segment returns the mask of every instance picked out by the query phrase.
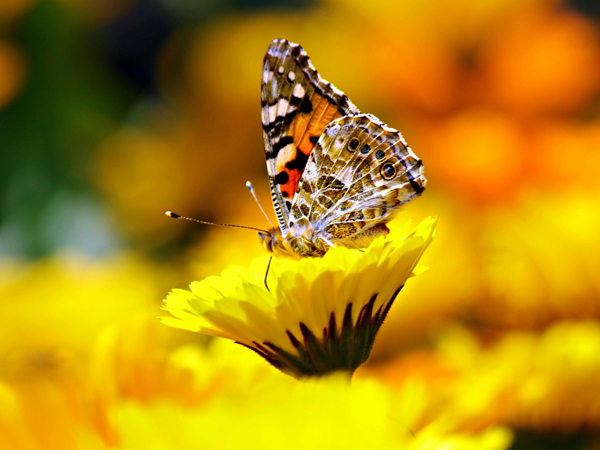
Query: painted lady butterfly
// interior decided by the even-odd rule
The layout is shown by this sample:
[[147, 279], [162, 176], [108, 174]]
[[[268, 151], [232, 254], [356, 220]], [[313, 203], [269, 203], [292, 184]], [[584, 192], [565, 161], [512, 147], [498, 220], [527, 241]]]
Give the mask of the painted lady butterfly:
[[426, 182], [421, 161], [407, 145], [398, 131], [388, 127], [372, 114], [362, 114], [341, 91], [319, 76], [302, 47], [285, 40], [274, 40], [270, 45], [264, 59], [261, 98], [263, 127], [267, 165], [274, 206], [279, 226], [259, 235], [265, 248], [270, 252], [294, 258], [324, 255], [334, 244], [352, 248], [364, 248], [376, 237], [389, 232], [386, 224], [403, 204], [420, 195], [424, 190]]

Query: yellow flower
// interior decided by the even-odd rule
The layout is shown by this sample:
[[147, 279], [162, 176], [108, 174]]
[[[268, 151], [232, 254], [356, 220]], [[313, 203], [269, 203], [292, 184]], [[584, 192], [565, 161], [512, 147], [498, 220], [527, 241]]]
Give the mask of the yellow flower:
[[0, 359], [4, 362], [0, 366], [0, 376], [32, 371], [43, 371], [68, 358], [86, 354], [99, 331], [108, 324], [123, 321], [136, 312], [151, 307], [153, 298], [162, 290], [161, 274], [151, 265], [134, 256], [123, 254], [100, 260], [92, 260], [82, 255], [64, 254], [46, 258], [34, 263], [16, 262], [8, 260], [0, 260], [0, 307], [4, 313], [0, 316]]
[[[156, 266], [131, 254], [116, 254], [104, 259], [91, 259], [83, 255], [65, 253], [34, 262], [0, 261], [0, 305], [3, 313], [0, 319], [0, 438], [0, 449], [20, 450], [55, 449], [96, 449], [113, 448], [109, 429], [101, 420], [107, 413], [98, 409], [98, 402], [92, 403], [90, 399], [98, 396], [98, 384], [136, 387], [138, 392], [149, 391], [148, 385], [158, 391], [151, 370], [158, 350], [144, 346], [138, 329], [132, 325], [131, 318], [143, 314], [151, 316], [150, 323], [155, 322], [155, 300], [159, 292], [164, 291], [163, 278], [168, 278], [168, 273], [157, 271]], [[129, 339], [118, 341], [120, 353], [116, 356], [145, 355], [142, 361], [122, 358], [113, 364], [120, 370], [109, 371], [114, 367], [105, 362], [104, 371], [97, 375], [99, 380], [90, 379], [90, 361], [99, 360], [96, 341], [110, 329], [117, 326], [127, 330]]]
[[[449, 430], [444, 424], [434, 421], [420, 430], [412, 429], [413, 411], [418, 410], [423, 399], [413, 395], [408, 401], [374, 380], [356, 380], [351, 383], [341, 374], [298, 382], [271, 372], [253, 386], [252, 390], [208, 400], [205, 404], [195, 408], [184, 408], [172, 402], [158, 402], [151, 404], [124, 403], [115, 409], [115, 417], [121, 432], [121, 449], [126, 450], [155, 448], [166, 449], [174, 448], [181, 449], [213, 448], [228, 449], [323, 449], [330, 448], [361, 449], [365, 448], [419, 450], [500, 450], [510, 447], [511, 432], [504, 427], [489, 427], [473, 433]], [[298, 432], [300, 422], [302, 431]]]
[[[148, 332], [153, 323], [146, 315], [120, 326], [111, 326], [99, 333], [96, 346], [90, 352], [89, 363], [69, 373], [4, 382], [0, 380], [0, 448], [13, 450], [64, 449], [129, 449], [270, 448], [364, 448], [422, 450], [447, 449], [502, 450], [510, 446], [511, 432], [504, 427], [482, 427], [477, 430], [459, 430], [442, 415], [440, 419], [427, 415], [427, 405], [435, 401], [423, 383], [416, 382], [399, 393], [373, 379], [358, 379], [351, 383], [341, 374], [298, 382], [280, 374], [240, 347], [226, 340], [213, 340], [207, 348], [195, 345], [172, 346], [160, 334], [172, 334], [176, 331], [162, 326], [162, 331]], [[304, 432], [293, 434], [301, 420]]]
[[[372, 366], [356, 374], [359, 379], [367, 373], [380, 378], [395, 389], [402, 398], [419, 395], [425, 398], [418, 413], [420, 417], [435, 417], [436, 423], [450, 423], [454, 430], [473, 431], [492, 425], [512, 426], [518, 429], [545, 432], [575, 433], [587, 429], [597, 430], [600, 424], [600, 352], [600, 324], [595, 320], [557, 322], [543, 331], [512, 330], [494, 339], [491, 333], [478, 334], [462, 326], [451, 326], [439, 336], [433, 349], [416, 349], [378, 367]], [[420, 429], [417, 419], [413, 429]]]
[[325, 373], [337, 370], [353, 371], [368, 359], [376, 335], [394, 300], [407, 280], [415, 274], [415, 266], [433, 238], [436, 221], [430, 218], [423, 221], [412, 233], [408, 234], [408, 224], [375, 241], [364, 251], [336, 248], [331, 250], [322, 258], [306, 258], [300, 261], [274, 259], [267, 280], [265, 276], [267, 260], [255, 260], [250, 269], [232, 267], [224, 271], [220, 277], [210, 277], [201, 282], [192, 283], [189, 291], [174, 289], [166, 299], [164, 309], [175, 317], [162, 318], [167, 325], [233, 340], [255, 351], [280, 370], [296, 376]]

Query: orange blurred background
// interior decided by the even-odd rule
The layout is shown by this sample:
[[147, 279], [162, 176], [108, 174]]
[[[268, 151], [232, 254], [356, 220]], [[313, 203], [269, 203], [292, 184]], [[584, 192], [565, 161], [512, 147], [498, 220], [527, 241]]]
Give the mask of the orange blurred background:
[[[165, 218], [164, 210], [211, 221], [265, 227], [267, 223], [243, 184], [251, 179], [266, 210], [272, 212], [264, 159], [259, 105], [262, 58], [271, 39], [283, 38], [302, 44], [321, 75], [346, 93], [362, 112], [371, 112], [401, 132], [423, 162], [429, 186], [423, 196], [405, 208], [398, 220], [440, 216], [436, 239], [423, 260], [431, 269], [408, 284], [383, 327], [364, 373], [397, 387], [410, 377], [422, 377], [433, 391], [446, 379], [477, 379], [477, 364], [501, 364], [504, 346], [526, 336], [533, 348], [557, 330], [600, 327], [600, 10], [596, 1], [520, 0], [376, 0], [204, 1], [180, 0], [8, 0], [0, 3], [0, 284], [4, 325], [0, 325], [0, 376], [10, 384], [64, 370], [63, 383], [83, 383], [99, 337], [108, 327], [127, 326], [132, 316], [150, 317], [147, 347], [161, 354], [186, 342], [204, 343], [204, 338], [161, 328], [152, 322], [167, 291], [219, 272], [230, 264], [246, 264], [263, 251], [253, 231], [205, 227]], [[592, 374], [582, 382], [567, 362], [559, 385], [589, 394], [573, 407], [569, 392], [529, 404], [517, 401], [479, 417], [482, 422], [508, 424], [518, 431], [514, 448], [583, 448], [600, 445], [600, 361]], [[470, 347], [475, 366], [452, 370], [441, 356], [447, 344], [460, 353]], [[496, 399], [515, 389], [516, 380], [504, 381]], [[529, 373], [555, 380], [545, 367], [528, 368]], [[151, 392], [164, 393], [159, 376]]]

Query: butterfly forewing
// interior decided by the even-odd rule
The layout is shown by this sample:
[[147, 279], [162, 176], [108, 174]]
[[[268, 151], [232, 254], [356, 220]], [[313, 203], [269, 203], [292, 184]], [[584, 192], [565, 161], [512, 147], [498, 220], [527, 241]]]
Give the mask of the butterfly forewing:
[[326, 128], [334, 119], [359, 114], [358, 110], [343, 93], [321, 78], [312, 65], [305, 51], [298, 45], [285, 40], [274, 40], [268, 48], [264, 61], [261, 95], [263, 127], [267, 165], [275, 209], [281, 230], [284, 235], [289, 231], [289, 217], [294, 195], [314, 147]]

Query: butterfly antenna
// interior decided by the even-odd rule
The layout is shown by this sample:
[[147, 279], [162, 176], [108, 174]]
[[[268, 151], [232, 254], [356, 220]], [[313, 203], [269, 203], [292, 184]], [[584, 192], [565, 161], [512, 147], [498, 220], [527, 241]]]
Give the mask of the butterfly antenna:
[[246, 187], [247, 187], [254, 198], [257, 204], [263, 213], [266, 218], [266, 219], [273, 229], [273, 226], [268, 216], [259, 201], [256, 195], [252, 185], [250, 181], [246, 181]]
[[165, 212], [166, 216], [177, 219], [181, 219], [207, 225], [211, 225], [227, 227], [231, 227], [247, 229], [258, 231], [263, 233], [270, 234], [267, 230], [260, 229], [252, 227], [238, 225], [230, 224], [215, 223], [211, 222], [203, 221], [196, 219], [182, 216], [178, 214], [174, 213], [170, 211]]

